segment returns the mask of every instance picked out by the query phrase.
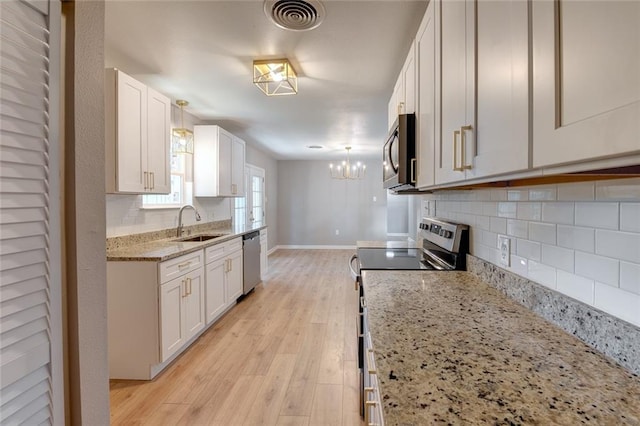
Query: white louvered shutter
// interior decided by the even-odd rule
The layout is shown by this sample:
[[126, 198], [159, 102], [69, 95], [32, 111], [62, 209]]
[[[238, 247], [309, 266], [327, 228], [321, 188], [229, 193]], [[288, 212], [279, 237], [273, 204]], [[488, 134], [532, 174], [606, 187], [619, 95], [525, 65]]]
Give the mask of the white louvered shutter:
[[59, 126], [59, 77], [60, 0], [43, 1], [0, 0], [0, 425], [64, 424], [63, 406], [60, 274], [60, 239]]

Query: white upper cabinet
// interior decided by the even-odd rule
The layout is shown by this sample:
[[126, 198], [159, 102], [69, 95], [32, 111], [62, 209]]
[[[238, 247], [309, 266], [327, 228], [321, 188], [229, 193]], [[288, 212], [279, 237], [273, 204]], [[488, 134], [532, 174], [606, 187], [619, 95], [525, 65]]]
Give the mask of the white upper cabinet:
[[436, 52], [436, 82], [440, 81], [439, 107], [440, 120], [436, 119], [436, 183], [440, 184], [490, 176], [525, 170], [529, 167], [529, 78], [528, 3], [520, 0], [498, 1], [483, 0], [479, 1], [436, 1], [436, 15], [440, 17], [436, 26], [436, 37], [440, 37], [441, 52]]
[[517, 0], [503, 1], [483, 0], [476, 3], [476, 81], [476, 117], [475, 146], [467, 143], [465, 157], [470, 159], [471, 168], [466, 171], [466, 178], [478, 178], [529, 169], [529, 61], [528, 6], [527, 1]]
[[417, 69], [417, 88], [416, 153], [418, 166], [417, 171], [417, 188], [434, 185], [435, 120], [436, 100], [435, 60], [437, 49], [435, 34], [435, 8], [433, 2], [430, 2], [416, 36], [415, 45], [415, 53]]
[[117, 69], [107, 69], [105, 74], [106, 78], [106, 191], [110, 193], [170, 193], [170, 150], [171, 106], [170, 99], [143, 84]]
[[244, 196], [244, 182], [245, 142], [216, 125], [195, 125], [194, 130], [194, 196], [225, 197]]
[[416, 109], [416, 94], [417, 90], [416, 73], [416, 64], [415, 43], [412, 43], [402, 69], [394, 87], [394, 91], [388, 104], [388, 128], [390, 129], [400, 114], [414, 113]]
[[536, 1], [532, 3], [533, 42], [533, 167], [556, 165], [640, 152], [640, 1], [560, 1]]
[[435, 181], [439, 184], [465, 180], [465, 170], [471, 167], [470, 163], [472, 159], [464, 155], [468, 151], [463, 148], [473, 146], [475, 142], [475, 81], [474, 56], [475, 38], [474, 1], [436, 1], [436, 36], [439, 41], [440, 51], [436, 58], [436, 81], [440, 82], [439, 107], [436, 111], [436, 134], [437, 138], [435, 158], [436, 162], [435, 173]]

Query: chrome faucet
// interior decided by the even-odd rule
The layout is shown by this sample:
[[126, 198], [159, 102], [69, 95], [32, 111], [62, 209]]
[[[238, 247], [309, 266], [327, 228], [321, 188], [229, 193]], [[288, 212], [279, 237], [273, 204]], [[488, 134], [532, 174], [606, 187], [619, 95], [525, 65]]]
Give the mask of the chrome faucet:
[[196, 221], [201, 221], [201, 217], [197, 210], [191, 205], [184, 205], [184, 206], [180, 208], [178, 216], [178, 218], [177, 237], [180, 237], [182, 233], [183, 224], [182, 223], [182, 216], [183, 212], [186, 208], [190, 208], [194, 210], [195, 214], [195, 217]]

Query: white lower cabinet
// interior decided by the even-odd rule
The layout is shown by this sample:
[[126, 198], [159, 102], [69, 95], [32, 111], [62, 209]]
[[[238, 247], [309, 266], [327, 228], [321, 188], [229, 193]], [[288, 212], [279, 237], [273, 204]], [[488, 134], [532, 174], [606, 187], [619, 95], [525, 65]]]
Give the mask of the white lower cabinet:
[[160, 298], [161, 344], [161, 361], [166, 361], [188, 341], [200, 331], [204, 329], [205, 323], [204, 290], [204, 268], [200, 268], [161, 285]]
[[243, 266], [242, 237], [233, 239], [162, 262], [142, 261], [108, 261], [107, 268], [109, 378], [116, 379], [151, 380], [193, 342], [211, 324], [236, 303], [243, 291]]
[[206, 320], [207, 324], [211, 324], [217, 319], [230, 307], [234, 305], [243, 292], [243, 277], [242, 238], [236, 238], [236, 239], [210, 247], [205, 250], [206, 268]]

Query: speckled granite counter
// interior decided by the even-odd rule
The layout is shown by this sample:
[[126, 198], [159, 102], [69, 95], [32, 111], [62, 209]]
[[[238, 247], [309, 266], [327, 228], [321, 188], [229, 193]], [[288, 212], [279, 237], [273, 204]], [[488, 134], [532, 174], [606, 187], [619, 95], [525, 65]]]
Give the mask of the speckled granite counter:
[[531, 424], [548, 425], [555, 424], [640, 425], [640, 378], [609, 360], [579, 340], [556, 327], [467, 272], [362, 271], [386, 425], [473, 424]]
[[176, 236], [166, 237], [161, 230], [154, 233], [140, 234], [110, 239], [107, 244], [107, 261], [165, 261], [213, 245], [221, 243], [254, 231], [266, 228], [266, 226], [244, 227], [232, 227], [228, 225], [223, 227], [217, 226], [197, 225], [186, 227], [184, 236], [191, 236], [205, 234], [223, 234], [223, 236], [200, 242], [184, 242], [176, 241]]

